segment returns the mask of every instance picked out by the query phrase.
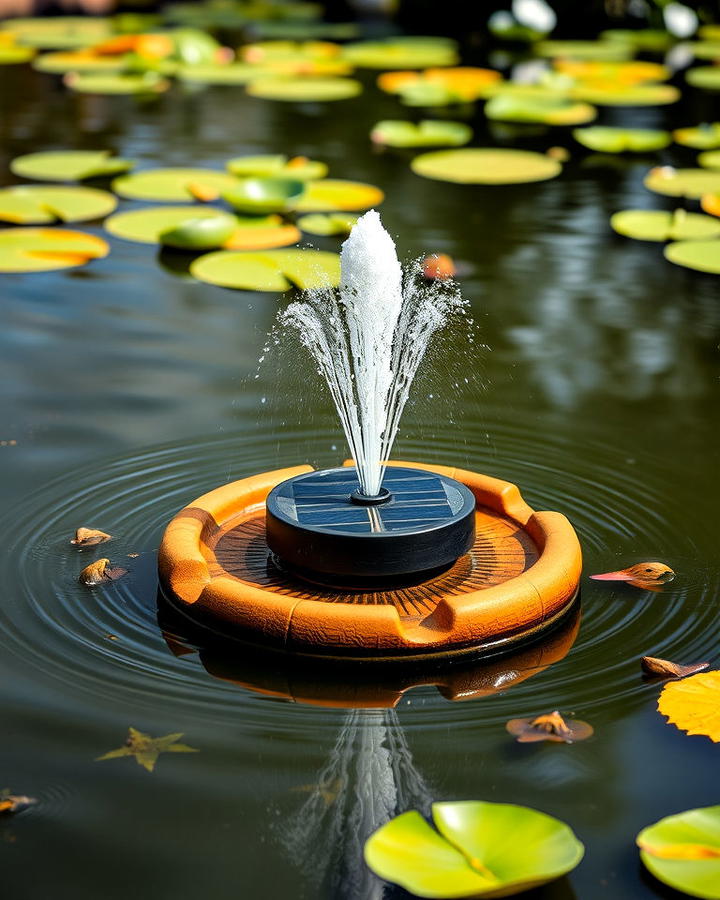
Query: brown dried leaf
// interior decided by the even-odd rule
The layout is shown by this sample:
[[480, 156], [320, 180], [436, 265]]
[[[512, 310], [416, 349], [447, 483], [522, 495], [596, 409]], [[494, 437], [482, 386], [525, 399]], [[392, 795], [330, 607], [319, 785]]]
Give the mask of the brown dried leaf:
[[545, 741], [572, 743], [587, 739], [593, 734], [594, 730], [590, 724], [580, 720], [565, 720], [558, 711], [532, 718], [514, 719], [507, 722], [506, 728], [509, 733], [516, 737], [517, 741], [523, 743]]
[[668, 678], [682, 678], [691, 675], [709, 668], [710, 662], [704, 662], [687, 665], [682, 665], [663, 659], [646, 656], [641, 659], [641, 667], [646, 674], [657, 677]]
[[656, 590], [674, 579], [675, 575], [674, 571], [664, 563], [651, 561], [636, 564], [625, 569], [590, 576], [591, 579], [601, 581], [621, 581], [626, 582], [632, 586], [644, 589]]
[[0, 814], [11, 814], [19, 812], [38, 802], [36, 799], [31, 797], [19, 795], [13, 795], [6, 791], [0, 792]]
[[81, 583], [87, 586], [92, 586], [96, 585], [117, 579], [125, 575], [127, 570], [120, 568], [114, 568], [110, 566], [110, 560], [106, 558], [100, 558], [83, 569], [79, 575], [79, 579]]
[[106, 533], [97, 529], [83, 527], [76, 529], [75, 537], [70, 541], [72, 545], [81, 546], [89, 546], [94, 545], [108, 541], [112, 539], [112, 535]]

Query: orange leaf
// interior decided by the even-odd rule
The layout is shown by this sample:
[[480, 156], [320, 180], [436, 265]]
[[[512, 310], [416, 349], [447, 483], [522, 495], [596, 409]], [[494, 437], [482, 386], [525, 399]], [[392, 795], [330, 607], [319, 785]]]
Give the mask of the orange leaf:
[[259, 226], [242, 227], [233, 232], [222, 247], [227, 250], [259, 250], [287, 246], [298, 242], [301, 237], [300, 231], [293, 225], [284, 225], [267, 227]]
[[652, 676], [667, 678], [682, 678], [691, 675], [709, 668], [710, 662], [704, 662], [688, 665], [682, 665], [663, 659], [646, 656], [641, 659], [641, 666], [645, 673]]
[[720, 743], [720, 679], [720, 671], [713, 671], [694, 675], [678, 681], [670, 682], [664, 686], [658, 702], [658, 711], [667, 717], [669, 722], [688, 734], [708, 736], [714, 742]]
[[706, 213], [717, 216], [720, 216], [720, 194], [706, 194], [701, 197], [701, 207]]
[[10, 814], [18, 812], [36, 803], [37, 799], [26, 796], [15, 796], [10, 794], [5, 790], [0, 793], [0, 814]]

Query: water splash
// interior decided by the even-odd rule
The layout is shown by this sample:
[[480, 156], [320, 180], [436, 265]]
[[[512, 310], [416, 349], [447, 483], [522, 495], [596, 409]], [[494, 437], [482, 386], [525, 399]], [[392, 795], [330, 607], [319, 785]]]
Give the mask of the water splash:
[[426, 282], [417, 263], [403, 269], [397, 256], [395, 245], [374, 209], [359, 219], [341, 250], [341, 278], [339, 291], [323, 290], [308, 292], [303, 300], [291, 304], [280, 317], [280, 324], [296, 329], [327, 383], [357, 468], [362, 493], [373, 497], [379, 493], [385, 469], [384, 461], [389, 457], [414, 377], [434, 335], [466, 306], [454, 285], [445, 281]]

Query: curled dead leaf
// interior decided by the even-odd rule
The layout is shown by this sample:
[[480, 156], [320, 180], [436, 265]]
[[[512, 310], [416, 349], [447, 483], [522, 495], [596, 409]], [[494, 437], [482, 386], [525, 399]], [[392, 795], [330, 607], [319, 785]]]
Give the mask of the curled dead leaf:
[[100, 530], [85, 527], [81, 527], [76, 530], [75, 537], [71, 539], [70, 543], [77, 546], [90, 546], [105, 542], [112, 539], [112, 535], [106, 533]]
[[127, 570], [116, 567], [111, 567], [109, 558], [100, 558], [83, 569], [79, 575], [79, 579], [81, 583], [87, 586], [92, 586], [115, 580], [125, 575]]
[[515, 736], [517, 741], [523, 743], [545, 741], [572, 743], [587, 739], [594, 733], [594, 729], [589, 723], [579, 720], [567, 720], [557, 711], [534, 718], [525, 718], [513, 719], [507, 722], [506, 729], [511, 735]]
[[456, 273], [456, 267], [452, 258], [446, 254], [441, 253], [430, 255], [423, 260], [422, 265], [423, 274], [426, 279], [437, 280], [446, 280], [454, 277]]
[[652, 561], [635, 564], [625, 569], [590, 576], [591, 579], [601, 581], [620, 581], [625, 582], [635, 587], [652, 590], [657, 590], [663, 585], [673, 580], [675, 576], [674, 571], [664, 563]]
[[683, 678], [709, 668], [710, 662], [704, 662], [687, 665], [682, 665], [663, 659], [646, 656], [641, 659], [641, 667], [646, 674], [651, 676], [665, 678]]
[[0, 815], [13, 814], [21, 811], [37, 803], [36, 799], [31, 797], [19, 795], [13, 795], [8, 791], [2, 791], [0, 794]]

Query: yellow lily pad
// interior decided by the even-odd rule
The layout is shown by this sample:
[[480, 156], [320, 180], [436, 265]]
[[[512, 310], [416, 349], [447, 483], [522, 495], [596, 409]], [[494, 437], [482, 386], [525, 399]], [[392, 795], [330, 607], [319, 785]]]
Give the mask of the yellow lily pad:
[[322, 178], [327, 174], [328, 168], [324, 162], [298, 157], [289, 158], [285, 155], [279, 154], [272, 155], [259, 155], [238, 157], [228, 161], [226, 167], [231, 174], [239, 178], [280, 176], [303, 180], [313, 180]]
[[253, 97], [290, 102], [324, 102], [348, 99], [359, 95], [362, 91], [362, 84], [354, 79], [339, 77], [295, 77], [277, 77], [254, 80], [248, 85], [247, 93]]
[[710, 90], [720, 90], [720, 66], [705, 66], [703, 67], [698, 67], [688, 70], [685, 75], [687, 83], [692, 86]]
[[678, 169], [666, 166], [653, 168], [644, 179], [644, 185], [651, 191], [668, 196], [683, 197], [690, 199], [699, 199], [705, 194], [720, 193], [720, 172], [700, 168]]
[[608, 62], [587, 60], [557, 59], [552, 63], [555, 70], [574, 79], [596, 81], [609, 81], [619, 85], [634, 85], [649, 82], [665, 81], [671, 76], [671, 72], [666, 66], [656, 63], [644, 61]]
[[75, 71], [67, 73], [63, 81], [70, 89], [80, 93], [123, 95], [159, 94], [168, 90], [170, 86], [170, 81], [154, 72], [147, 72], [140, 74], [109, 74], [93, 72], [82, 72]]
[[223, 192], [231, 190], [238, 185], [238, 179], [224, 172], [210, 169], [172, 167], [153, 169], [118, 177], [114, 180], [112, 186], [114, 191], [124, 198], [153, 201], [180, 202], [201, 198], [209, 200], [218, 199]]
[[[702, 272], [714, 274], [720, 274], [720, 239], [699, 241], [701, 240], [684, 241], [668, 244], [664, 250], [664, 255], [669, 261], [681, 266]], [[719, 673], [708, 673], [716, 676]], [[686, 681], [692, 681], [692, 677]]]
[[562, 170], [561, 164], [548, 156], [530, 151], [493, 148], [467, 148], [456, 150], [434, 152], [420, 155], [412, 161], [411, 168], [418, 175], [437, 180], [468, 184], [512, 184], [542, 181], [556, 177]]
[[384, 199], [384, 193], [379, 188], [369, 184], [345, 180], [331, 179], [320, 179], [308, 183], [306, 191], [295, 206], [295, 210], [302, 213], [311, 212], [350, 212], [366, 210], [379, 205]]
[[94, 259], [102, 258], [108, 254], [109, 248], [105, 241], [95, 236], [75, 231], [57, 228], [11, 228], [0, 231], [0, 273], [18, 273], [55, 270], [80, 266]]
[[63, 74], [73, 72], [120, 73], [125, 69], [125, 61], [122, 57], [106, 56], [100, 56], [87, 51], [59, 51], [40, 54], [34, 59], [33, 68], [39, 71], [50, 74]]
[[17, 45], [0, 45], [0, 65], [9, 65], [22, 64], [31, 61], [37, 52], [34, 48]]
[[321, 236], [333, 236], [338, 235], [347, 236], [358, 219], [358, 215], [344, 214], [324, 214], [318, 213], [303, 216], [299, 218], [297, 224], [303, 232]]
[[3, 24], [3, 29], [12, 32], [20, 44], [45, 49], [67, 49], [87, 46], [100, 41], [112, 34], [112, 21], [108, 18], [80, 16], [58, 16], [54, 17], [20, 18], [7, 20]]
[[284, 212], [294, 208], [305, 191], [306, 182], [296, 179], [285, 177], [272, 176], [261, 178], [255, 177], [239, 180], [233, 188], [223, 192], [222, 198], [235, 209], [241, 212], [260, 215]]
[[107, 191], [85, 187], [68, 187], [60, 185], [20, 185], [0, 189], [0, 221], [16, 224], [49, 224], [58, 221], [70, 222], [91, 220], [101, 218], [113, 211], [117, 205], [117, 199]]
[[417, 98], [424, 99], [429, 96], [444, 97], [443, 103], [471, 102], [485, 95], [490, 86], [498, 84], [501, 80], [501, 74], [495, 70], [473, 67], [452, 67], [448, 68], [430, 68], [423, 72], [409, 71], [390, 71], [379, 75], [377, 81], [378, 87], [385, 92], [400, 95], [404, 102], [409, 102], [412, 106]]
[[92, 151], [85, 150], [81, 151], [54, 151], [34, 153], [16, 157], [10, 164], [11, 171], [21, 177], [44, 181], [76, 181], [126, 172], [134, 166], [134, 161], [113, 157], [112, 151], [106, 150]]
[[715, 170], [720, 170], [720, 151], [716, 150], [704, 152], [698, 155], [697, 161], [701, 167]]
[[340, 276], [340, 259], [338, 254], [308, 249], [292, 249], [288, 250], [273, 250], [262, 253], [223, 251], [207, 254], [194, 261], [190, 268], [191, 274], [200, 281], [224, 287], [253, 291], [284, 292], [294, 286], [306, 290], [338, 286]]
[[596, 151], [613, 153], [632, 152], [651, 152], [666, 148], [671, 142], [671, 136], [669, 132], [647, 129], [626, 129], [601, 126], [573, 130], [573, 136], [579, 143], [588, 148]]
[[[115, 236], [130, 241], [153, 244], [160, 243], [161, 235], [165, 232], [178, 227], [189, 220], [214, 220], [221, 217], [233, 226], [228, 231], [228, 237], [234, 228], [240, 225], [239, 219], [216, 207], [197, 206], [162, 206], [117, 213], [106, 220], [104, 226], [107, 231]], [[219, 246], [224, 243], [224, 239], [211, 246]], [[268, 219], [260, 220], [268, 224]]]
[[547, 40], [536, 43], [533, 48], [535, 54], [543, 57], [612, 62], [619, 62], [628, 60], [634, 55], [634, 47], [620, 41]]
[[500, 121], [537, 123], [553, 125], [572, 125], [586, 123], [596, 118], [597, 110], [588, 103], [574, 101], [561, 97], [533, 98], [519, 94], [503, 93], [490, 98], [486, 104], [484, 112], [488, 119]]
[[599, 81], [591, 81], [579, 82], [569, 91], [575, 99], [602, 106], [655, 106], [672, 104], [681, 98], [680, 91], [672, 85], [660, 84], [619, 85], [611, 81]]
[[443, 146], [462, 146], [470, 141], [473, 133], [471, 127], [461, 122], [430, 120], [424, 120], [417, 123], [401, 120], [384, 120], [375, 124], [371, 130], [370, 137], [374, 144], [399, 148], [414, 147]]
[[416, 69], [440, 66], [454, 66], [458, 63], [457, 43], [447, 38], [437, 37], [402, 37], [373, 41], [362, 41], [346, 45], [342, 51], [343, 58], [358, 67], [377, 69]]
[[201, 64], [178, 67], [176, 75], [182, 82], [212, 85], [243, 85], [269, 74], [266, 70], [244, 63], [232, 63], [227, 65], [211, 64]]
[[624, 210], [614, 214], [610, 221], [611, 226], [618, 234], [636, 239], [654, 241], [676, 241], [706, 239], [720, 237], [720, 221], [710, 216], [688, 212], [682, 209], [678, 209], [673, 212], [657, 210]]
[[704, 123], [697, 126], [684, 128], [673, 131], [673, 137], [676, 143], [697, 149], [706, 150], [720, 148], [720, 122]]

